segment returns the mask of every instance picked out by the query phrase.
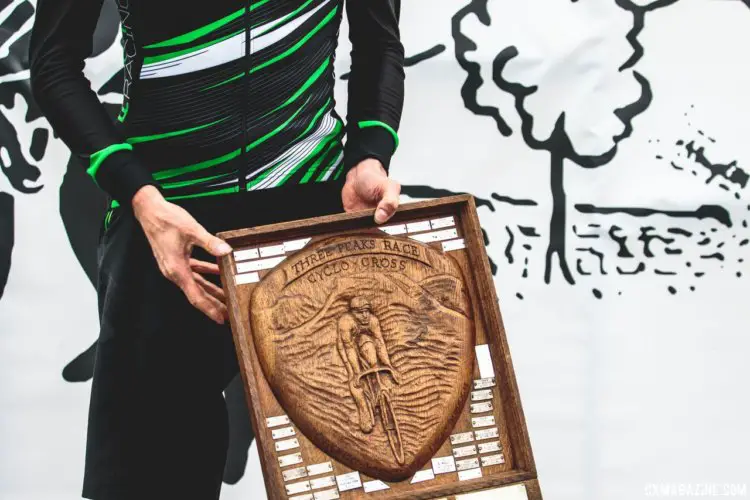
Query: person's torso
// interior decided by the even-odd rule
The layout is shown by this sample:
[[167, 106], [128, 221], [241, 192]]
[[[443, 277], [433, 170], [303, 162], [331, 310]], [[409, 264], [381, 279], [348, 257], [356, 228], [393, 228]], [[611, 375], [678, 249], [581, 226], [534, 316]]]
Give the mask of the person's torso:
[[334, 180], [343, 170], [343, 123], [334, 110], [334, 59], [344, 0], [219, 0], [188, 2], [173, 0], [113, 0], [118, 4], [123, 24], [125, 76], [125, 99], [119, 119], [124, 135], [160, 183], [168, 199], [182, 199]]

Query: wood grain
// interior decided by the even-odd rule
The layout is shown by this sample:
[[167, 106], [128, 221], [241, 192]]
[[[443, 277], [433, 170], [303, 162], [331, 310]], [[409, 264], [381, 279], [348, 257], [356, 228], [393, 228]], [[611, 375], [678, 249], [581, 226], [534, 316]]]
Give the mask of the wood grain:
[[[380, 442], [371, 454], [388, 467], [374, 467], [365, 472], [366, 464], [326, 446], [322, 436], [329, 436], [329, 431], [307, 423], [301, 415], [312, 407], [302, 398], [285, 398], [274, 378], [297, 380], [297, 393], [303, 394], [299, 387], [316, 385], [310, 381], [298, 382], [305, 371], [293, 367], [294, 348], [273, 355], [263, 354], [265, 338], [273, 339], [281, 332], [300, 331], [300, 323], [309, 324], [311, 312], [322, 310], [320, 298], [271, 305], [272, 301], [250, 313], [254, 292], [264, 286], [257, 283], [236, 284], [237, 263], [232, 254], [220, 260], [222, 280], [228, 299], [231, 323], [261, 461], [268, 497], [274, 499], [289, 498], [285, 486], [296, 481], [284, 481], [283, 472], [303, 466], [330, 462], [335, 476], [358, 470], [363, 483], [412, 463], [428, 460], [420, 470], [431, 469], [429, 458], [451, 456], [455, 448], [447, 437], [451, 434], [473, 432], [470, 397], [456, 405], [457, 418], [453, 419], [449, 407], [443, 413], [444, 429], [430, 432], [439, 435], [428, 458], [417, 458], [419, 445], [406, 444], [403, 464], [399, 465], [381, 427], [374, 426], [369, 434], [362, 431], [354, 397], [346, 381], [349, 376], [339, 350], [332, 343], [337, 339], [339, 321], [351, 305], [342, 297], [319, 318], [329, 318], [315, 324], [328, 326], [310, 330], [325, 332], [318, 342], [316, 334], [302, 351], [309, 354], [322, 347], [324, 354], [309, 358], [328, 360], [329, 387], [335, 384], [336, 401], [346, 401], [335, 409], [329, 421], [339, 420], [342, 426]], [[480, 416], [493, 416], [505, 462], [483, 467], [481, 477], [460, 482], [457, 471], [437, 475], [431, 480], [412, 484], [410, 480], [386, 482], [388, 490], [366, 493], [360, 488], [340, 492], [340, 498], [347, 500], [368, 498], [407, 499], [438, 498], [505, 485], [525, 483], [531, 500], [541, 500], [530, 443], [506, 338], [473, 198], [469, 196], [456, 196], [401, 206], [389, 225], [428, 221], [453, 216], [458, 239], [463, 238], [465, 247], [443, 253], [442, 242], [414, 245], [446, 258], [447, 275], [461, 278], [465, 291], [455, 296], [453, 308], [472, 321], [473, 344], [489, 344], [496, 382], [490, 389], [493, 410]], [[276, 268], [257, 271], [262, 284], [272, 274], [293, 265], [316, 245], [325, 240], [332, 242], [354, 238], [394, 239], [373, 226], [371, 210], [233, 231], [219, 234], [237, 250], [260, 248], [302, 238], [312, 238], [307, 247], [295, 253], [289, 252]], [[290, 417], [299, 448], [278, 453], [266, 418], [286, 415]], [[393, 368], [398, 372], [404, 355], [396, 356], [398, 342], [388, 341], [396, 330], [391, 326], [381, 330]], [[370, 313], [383, 325], [389, 324], [388, 302], [371, 301]], [[303, 463], [280, 468], [278, 457], [300, 452]], [[320, 286], [322, 293], [305, 286], [307, 296], [331, 298], [333, 287]], [[469, 359], [467, 374], [474, 380], [480, 378], [479, 368]], [[407, 293], [398, 292], [400, 300], [419, 311], [415, 301], [410, 302]], [[334, 403], [317, 402], [318, 413], [329, 412]], [[414, 271], [406, 276], [416, 284], [425, 280]], [[264, 333], [252, 323], [273, 325]], [[410, 386], [420, 380], [400, 374]], [[320, 396], [327, 385], [318, 382], [316, 390]], [[400, 384], [390, 383], [391, 390], [401, 390]], [[279, 287], [290, 293], [295, 285]], [[397, 406], [410, 403], [402, 396]], [[301, 481], [319, 478], [324, 476], [304, 477]], [[351, 444], [342, 444], [339, 448], [350, 449]], [[411, 239], [414, 235], [408, 234], [397, 237]], [[418, 425], [408, 432], [417, 434]], [[370, 285], [370, 291], [381, 285]]]

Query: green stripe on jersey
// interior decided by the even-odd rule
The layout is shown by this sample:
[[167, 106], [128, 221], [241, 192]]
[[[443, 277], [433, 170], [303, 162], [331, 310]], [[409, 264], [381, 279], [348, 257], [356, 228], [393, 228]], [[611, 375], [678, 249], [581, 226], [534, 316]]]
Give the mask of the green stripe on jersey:
[[210, 159], [199, 163], [171, 169], [159, 171], [153, 174], [153, 178], [158, 181], [175, 177], [192, 172], [206, 169], [232, 160], [241, 155], [241, 149], [239, 148], [231, 152], [216, 158]]
[[330, 59], [326, 59], [323, 63], [307, 80], [297, 91], [282, 104], [267, 113], [263, 116], [267, 116], [288, 106], [296, 100], [318, 80], [328, 67], [330, 63]]
[[186, 195], [180, 195], [168, 197], [164, 198], [168, 201], [183, 199], [198, 198], [239, 192], [239, 187], [237, 186], [230, 187], [212, 191], [198, 193]]
[[222, 174], [216, 175], [194, 179], [161, 184], [161, 187], [165, 189], [173, 189], [191, 186], [200, 183], [218, 179], [228, 177], [232, 175], [231, 173], [224, 173]]
[[392, 136], [394, 140], [394, 151], [398, 148], [399, 144], [399, 138], [397, 132], [389, 125], [381, 121], [375, 120], [371, 120], [367, 121], [360, 121], [357, 126], [361, 129], [372, 127], [381, 127], [387, 130]]
[[244, 29], [242, 29], [219, 38], [190, 48], [155, 56], [144, 57], [143, 66], [145, 66], [163, 61], [168, 60], [206, 48], [238, 35], [244, 32]]
[[[267, 28], [257, 33], [256, 36], [262, 35], [275, 28], [281, 24], [294, 17], [311, 4], [313, 0], [307, 0], [306, 2], [295, 10], [279, 19], [274, 23], [270, 24]], [[251, 27], [254, 29], [262, 25], [264, 23], [259, 23]]]
[[141, 136], [133, 137], [126, 139], [126, 142], [130, 144], [134, 144], [153, 141], [189, 134], [189, 133], [208, 128], [219, 123], [224, 121], [230, 117], [226, 117], [210, 123], [177, 131], [169, 132], [160, 134]]

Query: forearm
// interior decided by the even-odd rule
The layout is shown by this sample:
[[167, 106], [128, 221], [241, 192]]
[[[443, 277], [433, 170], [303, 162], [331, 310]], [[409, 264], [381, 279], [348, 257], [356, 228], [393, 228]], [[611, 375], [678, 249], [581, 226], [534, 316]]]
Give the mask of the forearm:
[[388, 172], [391, 158], [398, 146], [398, 135], [404, 100], [404, 50], [400, 38], [399, 22], [400, 0], [370, 0], [366, 2], [355, 0], [348, 0], [347, 9], [350, 25], [351, 52], [352, 64], [349, 87], [346, 163], [350, 169], [365, 158], [374, 158], [380, 161]]

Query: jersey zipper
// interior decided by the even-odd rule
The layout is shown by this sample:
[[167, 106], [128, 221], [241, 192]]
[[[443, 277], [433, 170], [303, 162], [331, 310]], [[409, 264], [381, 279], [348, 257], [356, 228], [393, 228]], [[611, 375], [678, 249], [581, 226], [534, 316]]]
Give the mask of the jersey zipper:
[[247, 181], [248, 167], [247, 163], [246, 150], [249, 140], [249, 136], [247, 128], [248, 102], [249, 90], [249, 78], [251, 67], [251, 26], [250, 9], [252, 0], [245, 0], [245, 48], [243, 88], [242, 93], [242, 108], [241, 106], [242, 119], [243, 139], [240, 159], [239, 179], [238, 188], [240, 192], [245, 192], [247, 188]]

